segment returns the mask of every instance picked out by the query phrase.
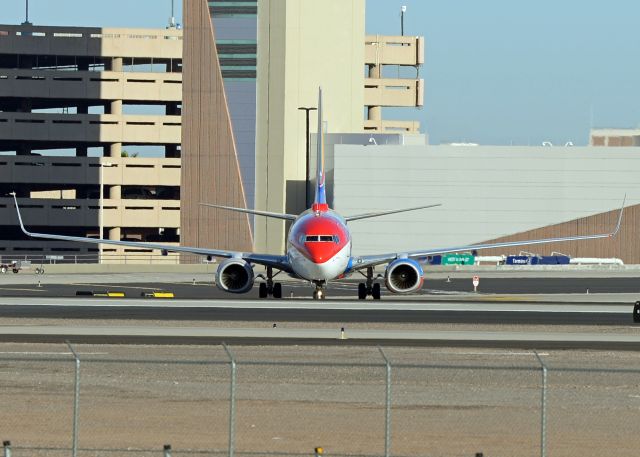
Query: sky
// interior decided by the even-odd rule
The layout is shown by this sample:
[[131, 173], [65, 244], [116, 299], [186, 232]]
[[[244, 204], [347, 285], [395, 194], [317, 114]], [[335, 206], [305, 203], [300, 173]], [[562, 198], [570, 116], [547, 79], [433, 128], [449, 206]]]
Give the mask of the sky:
[[[636, 26], [640, 13], [640, 2], [629, 0], [538, 0], [534, 2], [505, 0], [367, 0], [366, 33], [395, 35], [400, 34], [400, 6], [406, 5], [404, 34], [425, 36], [425, 64], [420, 70], [420, 77], [425, 79], [425, 99], [423, 109], [388, 109], [384, 114], [387, 118], [419, 120], [431, 143], [474, 142], [485, 144], [539, 145], [544, 141], [562, 145], [570, 141], [577, 145], [587, 144], [590, 127], [640, 127], [640, 60], [636, 56], [640, 47], [640, 29]], [[30, 21], [39, 25], [60, 25], [138, 27], [165, 27], [170, 14], [172, 0], [30, 0]], [[24, 21], [24, 0], [0, 0], [3, 22], [12, 24]], [[181, 23], [181, 0], [175, 0], [176, 20]], [[415, 69], [401, 75], [415, 78]]]

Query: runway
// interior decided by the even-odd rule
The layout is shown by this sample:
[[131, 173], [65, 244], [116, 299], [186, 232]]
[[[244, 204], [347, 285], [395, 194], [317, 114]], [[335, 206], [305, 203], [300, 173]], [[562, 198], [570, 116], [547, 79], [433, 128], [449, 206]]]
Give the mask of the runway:
[[[0, 275], [0, 297], [30, 296], [35, 297], [74, 297], [77, 291], [86, 290], [118, 290], [124, 292], [128, 298], [140, 298], [143, 293], [158, 290], [168, 290], [174, 292], [177, 298], [241, 300], [258, 297], [257, 286], [247, 294], [235, 295], [221, 291], [213, 285], [211, 275], [195, 275], [177, 274], [173, 275], [159, 274], [156, 279], [150, 274], [127, 275], [123, 274], [112, 274], [108, 275], [71, 275], [64, 277], [57, 275], [36, 276], [32, 275]], [[483, 294], [583, 294], [618, 294], [622, 293], [637, 294], [640, 298], [640, 276], [628, 277], [481, 277], [478, 293]], [[472, 292], [472, 272], [463, 277], [452, 273], [451, 279], [426, 277], [423, 289], [411, 297], [427, 300], [439, 300], [446, 296]], [[352, 279], [333, 282], [328, 285], [327, 292], [329, 298], [356, 299], [358, 278], [354, 276]], [[311, 298], [312, 288], [307, 282], [287, 279], [283, 284], [283, 297]], [[383, 290], [383, 300], [397, 298]]]
[[[352, 280], [331, 284], [327, 301], [309, 300], [310, 286], [302, 281], [283, 282], [284, 300], [256, 300], [257, 290], [244, 295], [225, 294], [210, 283], [210, 276], [167, 275], [156, 278], [149, 274], [125, 275], [107, 275], [56, 277], [23, 276], [14, 284], [0, 283], [0, 341], [121, 343], [166, 344], [218, 344], [223, 341], [236, 344], [371, 345], [527, 348], [640, 349], [640, 327], [632, 321], [633, 304], [640, 296], [640, 279], [636, 277], [491, 277], [482, 279], [479, 293], [471, 292], [470, 277], [428, 279], [420, 293], [412, 296], [394, 296], [384, 293], [382, 300], [354, 300], [357, 281]], [[77, 297], [76, 291], [122, 291], [127, 298]], [[170, 290], [178, 297], [172, 300], [144, 299], [142, 295], [155, 290]], [[347, 339], [340, 339], [340, 328], [345, 328]], [[7, 281], [20, 275], [1, 277]]]
[[[448, 302], [381, 301], [221, 300], [210, 302], [195, 300], [179, 300], [141, 304], [139, 300], [121, 299], [8, 298], [0, 298], [0, 317], [35, 319], [57, 319], [57, 323], [8, 325], [0, 326], [0, 340], [5, 341], [100, 343], [188, 344], [283, 344], [324, 345], [332, 344], [418, 346], [458, 346], [471, 347], [640, 349], [640, 326], [634, 328], [631, 313], [633, 306], [601, 303], [583, 304]], [[465, 330], [446, 331], [428, 326], [441, 323], [468, 324]], [[521, 327], [515, 331], [484, 331], [477, 329], [480, 324]], [[593, 330], [557, 331], [553, 326], [592, 326]], [[126, 325], [112, 323], [121, 320], [163, 321], [163, 325], [130, 322]], [[205, 321], [209, 324], [174, 325], [181, 321]], [[612, 326], [625, 327], [625, 331], [602, 331]], [[66, 319], [82, 320], [79, 325], [66, 325]], [[385, 324], [378, 328], [362, 328], [367, 323]], [[252, 326], [237, 326], [242, 322], [254, 322]], [[216, 324], [225, 321], [233, 322], [233, 326]], [[537, 325], [545, 325], [544, 329], [531, 329]], [[416, 330], [415, 324], [423, 324]]]
[[220, 344], [224, 342], [232, 344], [258, 344], [351, 345], [481, 347], [556, 349], [581, 349], [640, 350], [640, 333], [630, 334], [606, 334], [591, 332], [506, 332], [382, 330], [342, 329], [224, 328], [197, 327], [119, 326], [26, 326], [0, 326], [0, 340], [15, 342], [27, 341], [48, 343], [70, 341], [75, 343], [162, 344]]
[[542, 303], [461, 301], [425, 302], [391, 300], [379, 301], [362, 301], [260, 300], [179, 300], [142, 302], [134, 299], [64, 298], [36, 298], [2, 297], [0, 301], [0, 318], [94, 319], [98, 320], [119, 319], [175, 321], [232, 321], [267, 322], [392, 323], [453, 323], [522, 325], [632, 325], [632, 304], [587, 303]]

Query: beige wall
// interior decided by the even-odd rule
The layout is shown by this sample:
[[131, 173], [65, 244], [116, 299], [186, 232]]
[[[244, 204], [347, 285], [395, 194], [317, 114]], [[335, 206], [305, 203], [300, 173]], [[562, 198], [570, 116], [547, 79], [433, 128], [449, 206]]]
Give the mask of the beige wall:
[[33, 98], [96, 99], [114, 99], [136, 101], [181, 101], [182, 93], [182, 73], [123, 72], [103, 71], [99, 72], [91, 71], [74, 71], [72, 75], [61, 75], [59, 71], [54, 70], [12, 69], [0, 69], [0, 97], [12, 97], [21, 96]]
[[[179, 201], [174, 200], [104, 199], [104, 227], [113, 227], [150, 228], [156, 227], [178, 228], [180, 219], [179, 214]], [[97, 231], [93, 227], [98, 219], [99, 199], [36, 199], [32, 198], [22, 210], [25, 224], [53, 227], [88, 227], [87, 232]], [[0, 216], [6, 221], [14, 221], [16, 217], [16, 212], [11, 198], [0, 198]], [[41, 240], [37, 242], [44, 244]]]
[[365, 63], [368, 65], [407, 65], [414, 66], [424, 64], [424, 37], [414, 36], [398, 36], [368, 35], [365, 39]]
[[[305, 114], [298, 107], [317, 106], [318, 87], [322, 85], [324, 97], [324, 117], [328, 124], [328, 131], [334, 133], [359, 132], [363, 130], [364, 81], [364, 0], [344, 1], [340, 0], [307, 1], [297, 0], [260, 0], [258, 26], [258, 62], [256, 168], [256, 209], [280, 212], [297, 212], [305, 208], [304, 184], [306, 167], [305, 152]], [[255, 217], [255, 251], [281, 253], [284, 249], [284, 222]], [[311, 132], [316, 132], [317, 116], [311, 113]]]
[[68, 27], [8, 25], [2, 24], [0, 28], [0, 53], [17, 54], [31, 54], [69, 56], [144, 57], [182, 58], [182, 31], [174, 29], [143, 29]]
[[99, 158], [28, 156], [0, 156], [0, 182], [7, 183], [23, 183], [27, 180], [34, 184], [68, 184], [78, 185], [93, 184], [99, 185], [99, 163], [108, 164], [103, 169], [104, 185], [147, 185], [180, 186], [181, 162], [179, 158], [139, 158], [113, 157]]
[[[181, 162], [179, 158], [121, 158], [121, 150], [129, 145], [162, 145], [168, 157], [177, 156], [181, 137], [181, 118], [178, 110], [182, 99], [182, 75], [180, 71], [182, 51], [182, 31], [173, 29], [112, 29], [65, 27], [17, 26], [0, 24], [0, 54], [16, 57], [7, 59], [12, 68], [0, 69], [0, 150], [17, 152], [16, 156], [0, 156], [0, 181], [17, 192], [24, 209], [25, 222], [36, 227], [73, 227], [77, 233], [96, 236], [101, 219], [99, 210], [101, 202], [95, 189], [104, 189], [104, 236], [116, 240], [125, 237], [157, 236], [160, 228], [168, 229], [167, 239], [175, 240], [180, 224], [180, 202], [160, 194], [146, 199], [121, 199], [123, 186], [141, 186], [163, 191], [166, 186], [177, 188], [180, 184]], [[17, 221], [12, 199], [0, 197], [0, 255], [32, 254], [89, 254], [95, 259], [98, 246], [63, 243], [40, 239], [3, 239], [2, 226], [17, 226]], [[159, 106], [155, 114], [128, 114], [131, 106], [151, 104]], [[104, 252], [119, 254], [137, 252], [140, 256], [150, 254], [132, 248], [106, 247]], [[49, 155], [48, 149], [66, 150], [76, 148], [77, 157]], [[106, 158], [87, 157], [88, 148], [102, 147]], [[86, 114], [91, 111], [105, 114]]]
[[640, 129], [591, 129], [590, 140], [590, 146], [629, 147], [635, 147], [640, 146]]
[[48, 142], [52, 141], [114, 143], [163, 144], [179, 144], [181, 139], [181, 116], [173, 116], [102, 114], [51, 114], [15, 113], [1, 112], [0, 117], [0, 137], [4, 140], [23, 140]]

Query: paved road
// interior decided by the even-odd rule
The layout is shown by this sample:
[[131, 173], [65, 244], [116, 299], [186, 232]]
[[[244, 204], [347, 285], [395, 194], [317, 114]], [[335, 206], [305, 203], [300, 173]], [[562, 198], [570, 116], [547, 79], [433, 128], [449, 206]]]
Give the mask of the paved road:
[[[53, 276], [44, 277], [32, 276], [25, 276], [20, 283], [10, 283], [13, 276], [0, 277], [0, 297], [16, 296], [49, 297], [74, 297], [77, 291], [85, 290], [104, 291], [115, 290], [122, 291], [130, 298], [140, 298], [144, 292], [159, 290], [170, 290], [180, 298], [215, 299], [236, 299], [257, 298], [257, 288], [248, 294], [242, 295], [229, 294], [219, 290], [211, 283], [211, 279], [201, 276], [187, 280], [184, 274], [181, 281], [168, 281], [162, 278], [152, 282], [147, 277], [145, 282], [123, 282], [119, 275], [80, 277], [75, 281], [67, 282]], [[591, 278], [587, 277], [571, 278], [552, 277], [528, 278], [491, 278], [482, 278], [478, 292], [486, 294], [585, 294], [587, 290], [591, 293], [637, 293], [640, 299], [640, 277], [631, 277]], [[455, 277], [448, 282], [444, 279], [426, 279], [424, 287], [419, 294], [424, 299], [450, 294], [473, 292], [472, 279]], [[357, 294], [357, 280], [349, 280], [330, 284], [328, 290], [328, 296], [332, 298], [355, 298]], [[282, 287], [284, 297], [311, 298], [312, 288], [303, 281], [287, 280]], [[390, 297], [385, 288], [383, 298]], [[37, 287], [40, 280], [42, 287]]]
[[[505, 339], [490, 335], [474, 338], [472, 327], [463, 334], [436, 335], [435, 331], [425, 330], [420, 338], [410, 337], [410, 330], [400, 328], [397, 336], [393, 338], [379, 334], [363, 334], [350, 340], [359, 344], [373, 344], [382, 341], [386, 344], [521, 347], [563, 347], [626, 349], [640, 348], [640, 341], [635, 340], [635, 332], [600, 339], [592, 337], [609, 326], [633, 327], [632, 308], [640, 278], [490, 278], [481, 283], [483, 294], [469, 294], [467, 281], [430, 281], [419, 295], [411, 297], [384, 296], [382, 301], [367, 301], [349, 300], [355, 293], [355, 282], [347, 282], [330, 289], [330, 300], [315, 302], [306, 298], [309, 290], [302, 282], [286, 282], [284, 300], [246, 300], [256, 292], [240, 296], [222, 293], [208, 283], [177, 282], [159, 284], [151, 283], [83, 283], [31, 285], [0, 285], [0, 318], [52, 319], [133, 320], [163, 321], [165, 326], [172, 321], [206, 321], [211, 323], [210, 331], [214, 333], [216, 323], [220, 321], [273, 323], [277, 322], [336, 323], [335, 329], [355, 323], [418, 324], [490, 324], [521, 327], [519, 336]], [[113, 335], [99, 335], [93, 330], [77, 336], [56, 326], [34, 328], [21, 335], [15, 333], [20, 326], [3, 329], [1, 338], [12, 341], [61, 341], [65, 338], [79, 338], [83, 341], [102, 342], [191, 343], [230, 341], [234, 342], [274, 344], [273, 334], [181, 334], [161, 333], [122, 334], [115, 330]], [[577, 338], [530, 332], [526, 325], [571, 326], [593, 326], [599, 332]], [[76, 297], [77, 290], [120, 290], [126, 292], [127, 299], [107, 299]], [[140, 299], [142, 293], [165, 288], [175, 292], [178, 299], [168, 301]], [[289, 335], [282, 341], [292, 344], [318, 344], [317, 339], [299, 335]], [[545, 292], [544, 299], [551, 303], [538, 302], [537, 295], [512, 294], [516, 290]], [[589, 295], [580, 290], [588, 284], [592, 289]], [[607, 295], [606, 291], [627, 292], [619, 295]], [[335, 338], [322, 339], [327, 344]]]
[[290, 322], [375, 323], [450, 323], [524, 325], [596, 325], [600, 326], [633, 325], [632, 314], [633, 304], [615, 304], [537, 303], [507, 302], [501, 303], [456, 301], [428, 302], [389, 300], [377, 302], [371, 301], [355, 301], [267, 300], [222, 300], [208, 301], [196, 300], [142, 301], [133, 299], [58, 298], [1, 297], [0, 302], [0, 317], [13, 318], [98, 319], [102, 320], [121, 319], [173, 321], [205, 321]]
[[422, 331], [377, 329], [373, 330], [354, 329], [343, 332], [337, 329], [230, 328], [194, 327], [122, 326], [64, 326], [46, 326], [30, 325], [26, 326], [0, 326], [0, 341], [61, 342], [68, 340], [78, 343], [124, 343], [179, 344], [219, 344], [223, 342], [238, 344], [292, 344], [325, 345], [329, 344], [405, 346], [490, 347], [526, 348], [544, 349], [549, 348], [579, 348], [583, 349], [640, 350], [640, 333], [630, 334], [607, 334], [592, 332], [498, 332], [476, 331]]

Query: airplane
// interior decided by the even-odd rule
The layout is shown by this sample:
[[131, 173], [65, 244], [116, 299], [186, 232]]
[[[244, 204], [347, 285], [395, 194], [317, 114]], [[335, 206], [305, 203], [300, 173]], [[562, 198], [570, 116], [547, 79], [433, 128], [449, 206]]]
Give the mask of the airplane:
[[[614, 237], [620, 229], [624, 207], [624, 199], [622, 204], [615, 229], [609, 233], [483, 244], [476, 244], [358, 256], [352, 256], [352, 238], [348, 226], [349, 222], [392, 214], [441, 206], [437, 204], [408, 208], [366, 213], [343, 217], [328, 206], [326, 197], [324, 159], [324, 144], [322, 108], [322, 91], [320, 87], [318, 104], [317, 169], [314, 202], [310, 208], [298, 215], [277, 213], [203, 203], [204, 206], [278, 219], [292, 222], [287, 238], [286, 253], [282, 255], [237, 252], [226, 250], [181, 246], [170, 246], [144, 242], [124, 241], [28, 232], [24, 226], [15, 193], [12, 192], [22, 232], [31, 237], [68, 241], [138, 247], [160, 250], [165, 256], [169, 251], [205, 255], [209, 260], [214, 257], [224, 258], [217, 269], [214, 282], [218, 288], [229, 293], [242, 294], [251, 291], [257, 279], [263, 279], [259, 284], [259, 298], [282, 298], [282, 284], [273, 280], [277, 275], [283, 272], [295, 278], [306, 280], [314, 285], [313, 299], [324, 299], [327, 282], [343, 279], [357, 272], [366, 279], [358, 284], [358, 298], [362, 300], [370, 296], [377, 301], [381, 298], [381, 284], [375, 281], [382, 278], [388, 291], [394, 294], [409, 294], [422, 289], [424, 272], [418, 259], [440, 254], [517, 246]], [[384, 275], [374, 276], [374, 266], [386, 265]], [[266, 275], [254, 273], [254, 265], [266, 266]]]

